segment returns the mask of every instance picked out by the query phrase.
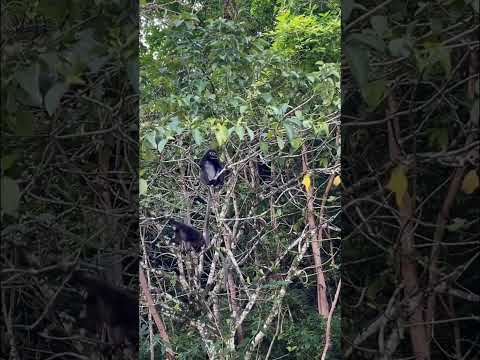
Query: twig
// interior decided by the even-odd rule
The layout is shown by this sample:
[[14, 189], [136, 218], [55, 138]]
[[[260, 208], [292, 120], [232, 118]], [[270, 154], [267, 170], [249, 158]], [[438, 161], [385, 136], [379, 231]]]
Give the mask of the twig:
[[321, 360], [325, 360], [328, 350], [331, 344], [330, 334], [331, 332], [331, 322], [333, 315], [339, 296], [341, 285], [341, 280], [340, 278], [331, 308], [328, 316], [327, 321], [325, 337], [325, 346], [322, 353]]

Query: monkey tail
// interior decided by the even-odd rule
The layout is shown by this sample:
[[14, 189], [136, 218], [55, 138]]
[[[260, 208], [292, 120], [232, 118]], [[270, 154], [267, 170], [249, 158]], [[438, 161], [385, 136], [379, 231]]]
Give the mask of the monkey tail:
[[210, 238], [208, 228], [209, 217], [211, 209], [212, 197], [212, 190], [209, 186], [208, 191], [209, 191], [207, 203], [207, 207], [206, 211], [204, 227], [203, 232], [203, 236], [205, 243], [206, 247], [210, 246]]

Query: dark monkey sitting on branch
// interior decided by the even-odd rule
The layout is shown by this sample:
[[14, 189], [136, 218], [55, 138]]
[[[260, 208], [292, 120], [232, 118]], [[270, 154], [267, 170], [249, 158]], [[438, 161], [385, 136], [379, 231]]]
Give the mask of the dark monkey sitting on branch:
[[172, 219], [169, 219], [175, 234], [174, 237], [174, 241], [177, 243], [181, 243], [185, 244], [186, 249], [189, 250], [193, 248], [196, 251], [200, 251], [204, 245], [209, 246], [209, 239], [208, 235], [204, 232], [203, 234], [191, 226], [177, 221]]
[[223, 164], [220, 162], [218, 154], [215, 150], [209, 149], [204, 155], [200, 161], [200, 178], [203, 183], [208, 186], [223, 186], [224, 183], [225, 171]]
[[85, 300], [86, 310], [85, 316], [82, 320], [82, 324], [87, 325], [87, 327], [97, 327], [105, 325], [109, 328], [111, 340], [114, 344], [118, 345], [126, 340], [130, 343], [129, 346], [134, 352], [139, 343], [138, 326], [138, 295], [128, 289], [117, 287], [101, 279], [81, 271], [75, 271], [70, 280], [71, 284], [78, 285], [86, 290], [87, 296]]
[[204, 230], [203, 234], [207, 245], [208, 246], [210, 242], [210, 239], [208, 231], [208, 221], [211, 210], [212, 199], [213, 195], [213, 188], [217, 186], [223, 186], [227, 170], [221, 162], [220, 162], [218, 153], [215, 150], [209, 149], [204, 155], [200, 161], [200, 178], [203, 183], [208, 186], [208, 195], [207, 206], [204, 225]]
[[174, 230], [175, 234], [174, 238], [176, 243], [184, 243], [187, 250], [193, 249], [198, 252], [204, 246], [210, 246], [210, 238], [208, 230], [208, 221], [211, 210], [212, 196], [212, 188], [219, 186], [223, 186], [226, 170], [222, 163], [220, 162], [218, 154], [215, 150], [209, 149], [204, 155], [200, 161], [200, 179], [204, 184], [208, 186], [209, 193], [207, 203], [207, 207], [205, 216], [203, 234], [191, 226], [172, 219], [170, 221]]

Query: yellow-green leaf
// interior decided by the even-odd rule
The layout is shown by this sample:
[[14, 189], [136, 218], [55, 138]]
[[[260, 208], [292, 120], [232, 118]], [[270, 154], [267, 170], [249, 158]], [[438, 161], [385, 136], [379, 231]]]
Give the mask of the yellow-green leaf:
[[470, 194], [474, 192], [479, 186], [479, 177], [476, 171], [477, 170], [470, 170], [465, 176], [463, 180], [462, 187], [463, 192], [467, 193], [465, 194]]
[[215, 133], [218, 145], [221, 146], [227, 142], [228, 138], [228, 130], [226, 126], [222, 124], [219, 125], [218, 124]]
[[13, 154], [10, 154], [2, 156], [1, 161], [1, 165], [2, 171], [6, 171], [14, 164], [16, 159], [17, 159], [17, 155]]
[[338, 187], [341, 183], [341, 178], [338, 174], [334, 179], [333, 181], [333, 185], [336, 187]]
[[446, 128], [434, 128], [429, 131], [428, 142], [430, 146], [437, 148], [437, 149], [442, 151], [446, 151], [448, 147], [449, 138], [448, 129]]
[[302, 184], [304, 185], [307, 192], [310, 190], [311, 186], [311, 176], [308, 174], [307, 174], [303, 177]]
[[389, 181], [386, 188], [392, 191], [395, 195], [396, 202], [399, 208], [403, 203], [403, 198], [408, 189], [408, 181], [405, 166], [399, 165], [393, 169], [391, 173]]

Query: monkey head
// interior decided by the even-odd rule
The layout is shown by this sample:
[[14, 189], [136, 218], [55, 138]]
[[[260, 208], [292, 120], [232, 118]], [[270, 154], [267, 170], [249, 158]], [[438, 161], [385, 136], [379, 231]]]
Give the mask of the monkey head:
[[213, 159], [217, 159], [219, 158], [218, 154], [215, 150], [211, 149], [209, 149], [206, 154], [208, 158]]

